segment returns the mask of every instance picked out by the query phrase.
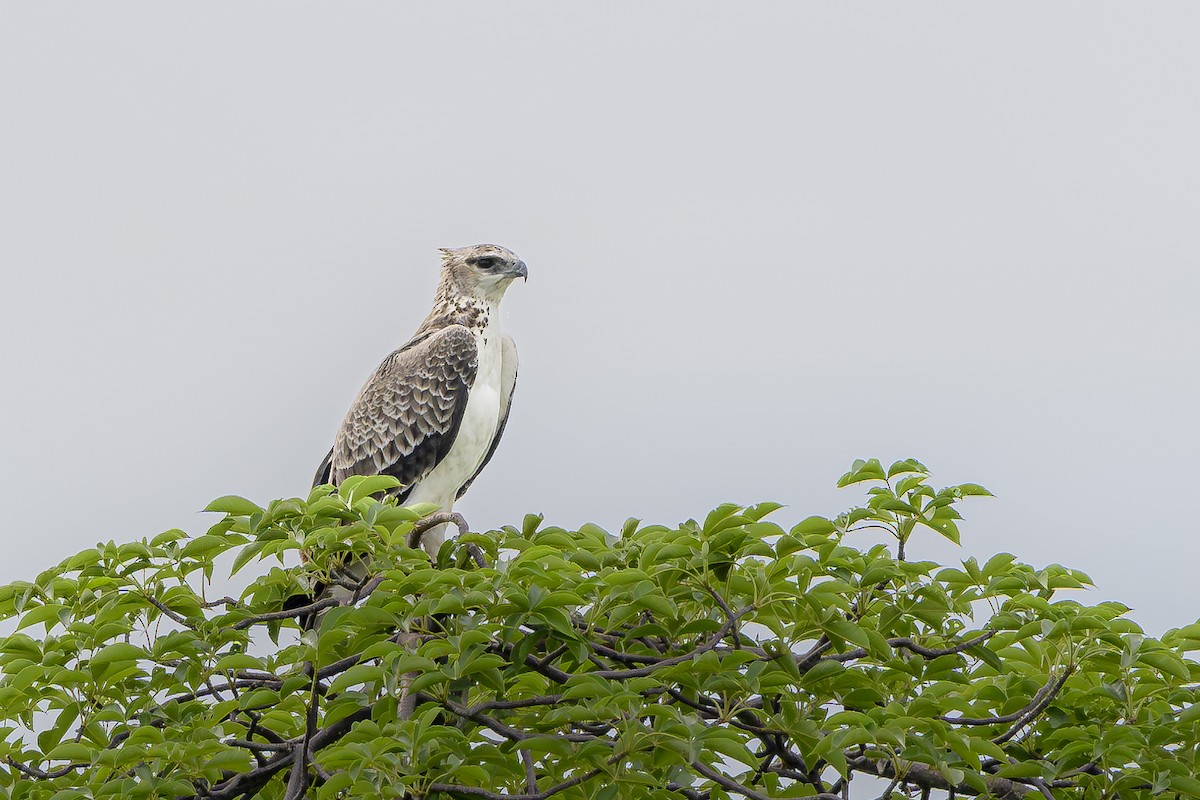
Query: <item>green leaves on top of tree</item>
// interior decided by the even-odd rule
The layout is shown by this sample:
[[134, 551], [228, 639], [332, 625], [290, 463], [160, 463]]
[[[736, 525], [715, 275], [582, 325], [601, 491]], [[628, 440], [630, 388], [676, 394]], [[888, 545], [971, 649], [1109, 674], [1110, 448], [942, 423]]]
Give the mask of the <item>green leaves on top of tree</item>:
[[[0, 797], [42, 800], [93, 798], [589, 798], [778, 798], [840, 795], [855, 774], [883, 779], [868, 795], [944, 790], [1002, 798], [1147, 798], [1161, 794], [1200, 798], [1200, 706], [1194, 704], [1200, 666], [1187, 655], [1200, 648], [1200, 622], [1149, 638], [1117, 603], [1086, 604], [1064, 592], [1089, 586], [1087, 575], [1058, 565], [1034, 567], [1009, 554], [945, 565], [909, 558], [925, 528], [957, 541], [962, 500], [988, 492], [974, 483], [934, 489], [922, 463], [858, 461], [839, 484], [865, 486], [865, 504], [833, 518], [811, 516], [788, 528], [770, 520], [778, 505], [723, 506], [674, 527], [628, 522], [616, 537], [591, 524], [569, 531], [528, 516], [521, 525], [448, 539], [434, 564], [414, 541], [434, 508], [401, 508], [374, 498], [389, 480], [363, 479], [261, 506], [240, 497], [222, 497], [209, 508], [225, 515], [205, 534], [191, 539], [178, 530], [128, 544], [106, 543], [0, 591], [0, 614], [15, 630], [0, 641]], [[216, 570], [255, 576], [237, 597], [213, 595]], [[344, 593], [285, 611], [285, 600], [340, 579]], [[321, 610], [319, 628], [302, 634], [295, 619]], [[355, 559], [366, 565], [356, 581], [337, 568]]]

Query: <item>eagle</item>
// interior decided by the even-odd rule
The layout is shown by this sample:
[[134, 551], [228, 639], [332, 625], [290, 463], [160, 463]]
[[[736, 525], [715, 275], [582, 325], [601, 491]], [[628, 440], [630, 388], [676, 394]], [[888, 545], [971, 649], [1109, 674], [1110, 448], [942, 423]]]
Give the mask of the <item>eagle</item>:
[[[353, 475], [391, 475], [402, 484], [392, 492], [403, 504], [432, 503], [449, 512], [494, 455], [507, 423], [517, 376], [517, 352], [513, 339], [499, 329], [499, 304], [515, 278], [528, 279], [527, 265], [509, 249], [489, 243], [442, 251], [441, 272], [431, 311], [407, 343], [388, 355], [363, 385], [340, 425], [331, 448], [316, 472], [313, 485], [338, 484]], [[445, 536], [445, 524], [426, 532], [421, 542], [431, 556], [435, 556]]]

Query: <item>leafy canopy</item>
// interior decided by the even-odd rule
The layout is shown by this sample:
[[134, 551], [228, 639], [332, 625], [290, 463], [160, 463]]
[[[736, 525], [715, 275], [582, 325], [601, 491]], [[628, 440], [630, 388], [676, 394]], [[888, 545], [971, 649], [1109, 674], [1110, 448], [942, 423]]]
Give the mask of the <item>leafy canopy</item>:
[[[839, 483], [867, 488], [865, 504], [833, 519], [809, 517], [788, 531], [767, 519], [777, 505], [719, 506], [703, 519], [672, 527], [628, 522], [616, 537], [593, 525], [567, 531], [528, 516], [521, 527], [458, 535], [431, 561], [415, 542], [422, 528], [445, 517], [372, 497], [395, 483], [388, 478], [356, 479], [262, 507], [239, 497], [220, 498], [209, 507], [224, 517], [201, 537], [170, 530], [150, 540], [87, 549], [35, 578], [0, 588], [0, 616], [17, 629], [0, 641], [0, 797], [27, 799], [138, 798], [623, 798], [830, 797], [855, 774], [882, 777], [889, 792], [943, 790], [1000, 797], [1139, 798], [1161, 795], [1200, 798], [1200, 705], [1193, 704], [1200, 666], [1185, 654], [1200, 648], [1200, 623], [1151, 639], [1115, 603], [1083, 604], [1061, 594], [1090, 584], [1085, 574], [1057, 565], [1037, 569], [1006, 553], [949, 567], [905, 557], [923, 530], [958, 541], [959, 503], [987, 491], [972, 483], [935, 490], [920, 462], [858, 461]], [[217, 564], [257, 574], [238, 598], [211, 596]], [[343, 583], [342, 597], [283, 611], [286, 599], [332, 580]], [[302, 633], [296, 617], [320, 611], [318, 629]], [[339, 566], [354, 558], [370, 564], [353, 578]], [[299, 567], [282, 566], [293, 550], [309, 554]]]

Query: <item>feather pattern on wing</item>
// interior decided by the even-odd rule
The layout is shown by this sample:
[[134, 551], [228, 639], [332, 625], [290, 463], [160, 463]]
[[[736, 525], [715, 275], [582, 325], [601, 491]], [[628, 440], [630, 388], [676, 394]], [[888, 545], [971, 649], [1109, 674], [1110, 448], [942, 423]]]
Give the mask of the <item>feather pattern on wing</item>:
[[474, 335], [463, 325], [453, 324], [419, 337], [388, 356], [360, 390], [337, 434], [330, 458], [328, 481], [338, 485], [349, 475], [393, 475], [404, 485], [395, 493], [403, 502], [414, 484], [431, 471], [452, 448], [478, 368], [478, 354]]

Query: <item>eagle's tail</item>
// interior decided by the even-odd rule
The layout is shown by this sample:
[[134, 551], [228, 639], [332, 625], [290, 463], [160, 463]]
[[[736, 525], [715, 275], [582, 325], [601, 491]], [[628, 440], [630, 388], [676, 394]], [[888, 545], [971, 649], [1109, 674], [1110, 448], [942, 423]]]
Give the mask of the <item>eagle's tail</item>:
[[332, 469], [331, 464], [333, 452], [332, 446], [330, 450], [326, 455], [321, 462], [315, 474], [312, 485], [314, 487], [332, 483]]

